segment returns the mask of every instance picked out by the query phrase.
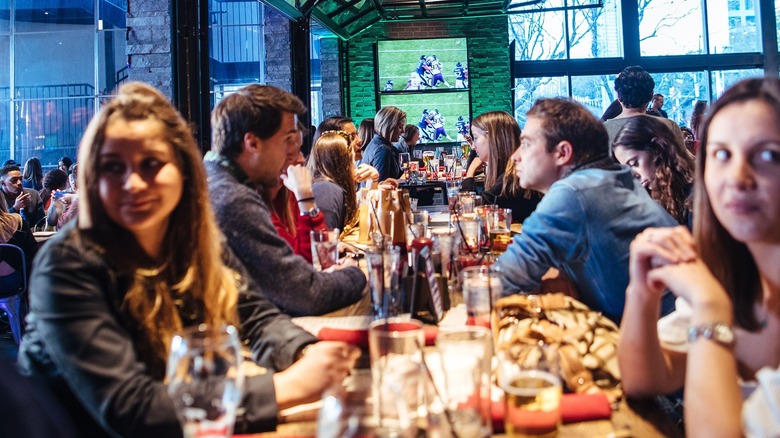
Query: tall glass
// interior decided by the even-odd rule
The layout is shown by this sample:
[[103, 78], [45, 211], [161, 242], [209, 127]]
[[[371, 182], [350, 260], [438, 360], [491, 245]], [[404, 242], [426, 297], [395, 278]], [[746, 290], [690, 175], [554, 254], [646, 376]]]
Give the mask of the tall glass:
[[507, 435], [511, 437], [552, 437], [556, 436], [561, 420], [560, 406], [562, 395], [562, 383], [560, 377], [559, 363], [557, 351], [552, 347], [539, 344], [515, 344], [498, 354], [498, 383], [505, 393], [505, 427]]
[[411, 157], [409, 153], [400, 153], [399, 156], [399, 162], [402, 169], [404, 173], [404, 179], [409, 180], [409, 174], [408, 176], [409, 168], [409, 164], [411, 160]]
[[511, 234], [512, 210], [504, 208], [497, 208], [486, 211], [486, 224], [489, 240], [489, 247], [492, 254], [501, 254], [506, 251], [507, 247], [511, 242]]
[[473, 266], [464, 269], [461, 273], [461, 282], [467, 313], [467, 325], [472, 325], [490, 328], [493, 308], [493, 303], [502, 297], [503, 289], [501, 281], [502, 277], [501, 272], [494, 268], [486, 266]]
[[372, 247], [365, 253], [368, 267], [369, 287], [370, 298], [373, 312], [375, 318], [386, 318], [398, 315], [403, 312], [403, 291], [401, 285], [403, 269], [400, 246], [390, 246], [383, 249], [379, 247]]
[[422, 401], [422, 349], [424, 342], [422, 323], [416, 320], [403, 320], [396, 318], [377, 320], [371, 323], [369, 329], [369, 348], [373, 387], [374, 414], [378, 427], [377, 436], [391, 436], [410, 437], [415, 436], [417, 413]]
[[429, 174], [431, 171], [431, 162], [434, 158], [434, 152], [432, 151], [424, 151], [422, 157], [426, 170]]
[[492, 423], [490, 411], [491, 404], [490, 387], [492, 352], [492, 334], [487, 328], [471, 326], [454, 329], [442, 329], [437, 336], [436, 345], [439, 352], [444, 379], [444, 390], [440, 391], [445, 397], [445, 407], [448, 411], [448, 416], [459, 438], [491, 436]]
[[338, 246], [339, 228], [332, 230], [314, 230], [310, 231], [311, 246], [312, 254], [312, 261], [316, 270], [321, 271], [337, 264], [338, 262]]
[[186, 329], [173, 337], [166, 371], [167, 391], [173, 402], [184, 431], [185, 438], [216, 438], [231, 437], [237, 409], [241, 401], [243, 381], [241, 346], [237, 330], [233, 326], [221, 327], [210, 327], [204, 324]]

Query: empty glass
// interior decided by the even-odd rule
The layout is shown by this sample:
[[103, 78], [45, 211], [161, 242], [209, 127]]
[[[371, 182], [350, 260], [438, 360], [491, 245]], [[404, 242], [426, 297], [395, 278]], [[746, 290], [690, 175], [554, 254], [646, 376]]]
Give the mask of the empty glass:
[[422, 323], [416, 320], [406, 320], [392, 318], [376, 320], [369, 326], [369, 347], [373, 387], [374, 417], [376, 419], [379, 436], [415, 436], [417, 413], [422, 401], [422, 349], [424, 342]]
[[491, 328], [491, 323], [492, 311], [494, 302], [501, 298], [503, 291], [502, 282], [501, 284], [502, 274], [497, 269], [486, 266], [473, 266], [464, 269], [461, 273], [461, 282], [467, 313], [467, 324]]
[[215, 328], [203, 324], [187, 329], [173, 337], [166, 371], [167, 391], [174, 404], [186, 438], [201, 437], [227, 437], [231, 436], [235, 420], [236, 410], [241, 401], [243, 381], [241, 346], [237, 330], [231, 326]]
[[366, 253], [366, 257], [368, 269], [370, 299], [374, 316], [378, 318], [385, 318], [398, 315], [403, 312], [403, 290], [401, 284], [403, 269], [400, 246], [390, 246], [383, 249], [379, 247], [371, 247]]
[[372, 378], [370, 370], [356, 370], [352, 371], [342, 384], [330, 388], [323, 393], [322, 405], [318, 413], [316, 436], [320, 438], [348, 438], [364, 436], [374, 436], [374, 430], [376, 422], [373, 416], [373, 401], [371, 396], [372, 386]]

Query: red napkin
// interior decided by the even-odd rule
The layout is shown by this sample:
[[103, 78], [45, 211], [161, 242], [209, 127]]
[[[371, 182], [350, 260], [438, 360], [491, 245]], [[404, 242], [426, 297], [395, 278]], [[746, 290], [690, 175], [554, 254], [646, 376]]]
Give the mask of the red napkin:
[[[333, 328], [323, 327], [317, 334], [318, 339], [324, 341], [342, 341], [363, 348], [368, 348], [368, 329], [351, 329]], [[434, 326], [425, 326], [423, 329], [425, 338], [425, 342], [427, 346], [435, 345], [435, 340], [438, 333], [438, 327]]]
[[[569, 423], [605, 419], [609, 419], [611, 415], [611, 407], [608, 399], [604, 393], [597, 393], [595, 394], [564, 394], [561, 401], [561, 414], [563, 423]], [[504, 401], [493, 401], [491, 409], [493, 428], [496, 433], [504, 430]]]

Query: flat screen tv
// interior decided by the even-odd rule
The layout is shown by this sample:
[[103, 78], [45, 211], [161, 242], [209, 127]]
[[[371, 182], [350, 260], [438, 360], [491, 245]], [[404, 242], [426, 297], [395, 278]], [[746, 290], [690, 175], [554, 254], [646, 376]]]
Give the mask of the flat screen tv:
[[416, 92], [449, 89], [469, 89], [468, 72], [468, 51], [466, 38], [446, 38], [442, 39], [386, 40], [377, 42], [377, 91], [381, 93], [390, 93], [406, 91]]
[[407, 123], [417, 125], [420, 129], [420, 143], [448, 143], [461, 142], [465, 140], [464, 136], [469, 133], [471, 116], [469, 92], [465, 90], [452, 92], [434, 93], [402, 93], [396, 94], [386, 93], [380, 94], [380, 107], [392, 105], [404, 110], [407, 115]]

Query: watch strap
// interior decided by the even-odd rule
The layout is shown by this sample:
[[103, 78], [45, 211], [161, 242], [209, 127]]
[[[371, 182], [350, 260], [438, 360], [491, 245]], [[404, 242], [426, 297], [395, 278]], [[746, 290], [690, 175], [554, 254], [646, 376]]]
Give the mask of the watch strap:
[[710, 323], [702, 324], [690, 327], [688, 333], [688, 343], [692, 343], [701, 338], [707, 339], [715, 342], [728, 348], [733, 348], [736, 339], [732, 327], [724, 323], [717, 322], [715, 323]]

